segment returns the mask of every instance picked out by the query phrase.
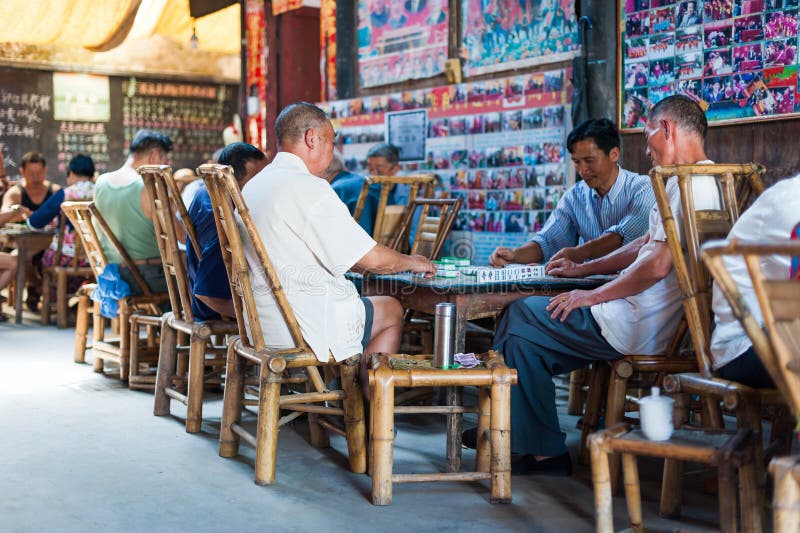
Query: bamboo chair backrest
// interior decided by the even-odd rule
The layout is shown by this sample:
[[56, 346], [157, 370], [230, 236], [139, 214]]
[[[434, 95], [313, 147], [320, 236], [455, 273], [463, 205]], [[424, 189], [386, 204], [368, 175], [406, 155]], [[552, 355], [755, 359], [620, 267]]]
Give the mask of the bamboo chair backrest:
[[[56, 250], [53, 261], [53, 266], [60, 266], [62, 261], [65, 238], [65, 233], [67, 230], [67, 217], [62, 215], [59, 219], [59, 223], [57, 231]], [[82, 269], [81, 262], [86, 256], [83, 247], [81, 239], [76, 239], [74, 243], [73, 254], [72, 258], [68, 265], [70, 269], [75, 270]]]
[[[394, 249], [398, 249], [401, 245], [398, 241], [410, 228], [415, 214], [420, 207], [421, 211], [416, 234], [410, 251], [411, 255], [420, 254], [432, 260], [437, 258], [452, 228], [462, 204], [462, 199], [443, 199], [415, 198], [410, 204], [404, 215], [400, 228], [390, 246]], [[432, 208], [438, 211], [435, 213], [430, 212]]]
[[[702, 257], [718, 286], [729, 302], [734, 316], [738, 319], [751, 341], [756, 352], [778, 388], [792, 409], [795, 416], [800, 420], [800, 281], [791, 279], [766, 279], [762, 266], [762, 258], [773, 255], [795, 257], [800, 255], [800, 241], [788, 240], [784, 242], [764, 243], [745, 243], [734, 240], [709, 243], [703, 247]], [[756, 319], [725, 265], [724, 257], [743, 257], [749, 271], [754, 290], [763, 318], [763, 327]]]
[[148, 296], [153, 296], [151, 291], [138, 268], [130, 256], [113, 233], [107, 223], [98, 210], [94, 202], [63, 202], [61, 208], [72, 223], [82, 243], [96, 279], [100, 276], [108, 264], [106, 256], [102, 249], [98, 235], [98, 231], [102, 231], [108, 239], [110, 244], [123, 260], [121, 266], [129, 270], [141, 294]]
[[285, 295], [283, 289], [246, 205], [231, 167], [214, 164], [205, 164], [198, 167], [198, 173], [205, 182], [214, 210], [222, 256], [227, 269], [240, 336], [244, 339], [248, 339], [255, 350], [260, 351], [266, 348], [265, 337], [259, 320], [242, 239], [236, 217], [241, 219], [248, 237], [264, 270], [265, 276], [292, 336], [295, 348], [308, 349], [298, 323]]
[[[708, 378], [713, 377], [709, 350], [712, 318], [711, 305], [711, 279], [700, 258], [700, 245], [710, 239], [726, 237], [741, 212], [764, 188], [760, 177], [764, 171], [763, 167], [754, 164], [736, 165], [715, 164], [677, 165], [655, 167], [649, 172], [673, 260], [675, 272], [681, 288], [685, 316], [701, 376]], [[716, 184], [718, 208], [710, 209], [696, 209], [692, 183], [694, 176], [712, 177]], [[685, 249], [680, 246], [681, 241], [675, 218], [670, 205], [666, 189], [667, 181], [673, 176], [677, 177], [677, 184], [680, 194], [681, 208], [681, 225]]]
[[179, 214], [187, 235], [187, 245], [192, 246], [197, 257], [201, 256], [200, 249], [195, 230], [182, 199], [170, 167], [165, 165], [144, 165], [137, 168], [137, 172], [141, 175], [148, 191], [153, 213], [153, 222], [172, 309], [174, 316], [187, 322], [194, 322], [191, 304], [191, 289], [188, 276], [185, 253], [179, 245], [177, 223], [175, 213]]
[[[403, 251], [407, 242], [402, 233], [396, 234], [402, 217], [395, 217], [387, 216], [387, 211], [391, 211], [396, 206], [388, 206], [389, 195], [396, 185], [409, 185], [410, 189], [407, 204], [398, 208], [402, 215], [419, 195], [429, 199], [433, 193], [433, 185], [436, 177], [432, 174], [421, 174], [419, 175], [393, 176], [370, 176], [366, 178], [361, 190], [353, 215], [355, 220], [359, 221], [365, 205], [369, 189], [374, 184], [380, 185], [380, 193], [373, 233], [373, 237], [377, 242], [388, 246], [392, 243], [397, 243], [399, 251]], [[404, 232], [407, 237], [409, 228]]]

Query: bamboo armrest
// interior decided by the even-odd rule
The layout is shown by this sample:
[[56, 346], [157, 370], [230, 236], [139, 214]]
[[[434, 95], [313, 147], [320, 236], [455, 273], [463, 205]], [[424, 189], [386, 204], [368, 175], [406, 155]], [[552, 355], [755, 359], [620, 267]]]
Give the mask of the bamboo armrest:
[[730, 381], [715, 377], [707, 378], [695, 373], [684, 373], [665, 376], [663, 383], [665, 391], [672, 394], [679, 393], [684, 393], [715, 397], [723, 401], [724, 406], [728, 409], [734, 410], [749, 398], [760, 397], [762, 389], [755, 389], [736, 382]]

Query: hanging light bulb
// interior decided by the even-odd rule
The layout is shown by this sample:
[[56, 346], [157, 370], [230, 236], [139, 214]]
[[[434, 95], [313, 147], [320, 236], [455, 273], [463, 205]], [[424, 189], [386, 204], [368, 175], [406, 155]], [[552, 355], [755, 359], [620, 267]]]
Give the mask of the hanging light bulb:
[[199, 44], [199, 40], [196, 33], [196, 28], [194, 19], [192, 19], [192, 34], [189, 41], [189, 44], [192, 49], [197, 49]]

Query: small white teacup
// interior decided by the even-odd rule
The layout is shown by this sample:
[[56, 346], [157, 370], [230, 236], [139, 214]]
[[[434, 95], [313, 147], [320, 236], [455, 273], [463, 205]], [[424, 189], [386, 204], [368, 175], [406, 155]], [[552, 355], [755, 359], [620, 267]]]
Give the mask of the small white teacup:
[[674, 401], [672, 398], [660, 395], [659, 387], [651, 387], [651, 396], [642, 398], [639, 402], [641, 426], [644, 434], [649, 440], [658, 441], [668, 440], [671, 436], [673, 432], [673, 407]]

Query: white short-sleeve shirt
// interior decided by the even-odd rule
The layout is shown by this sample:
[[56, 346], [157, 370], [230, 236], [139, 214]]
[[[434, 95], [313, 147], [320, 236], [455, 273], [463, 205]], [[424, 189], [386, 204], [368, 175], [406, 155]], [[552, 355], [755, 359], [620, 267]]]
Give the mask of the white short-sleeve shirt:
[[[638, 294], [592, 306], [591, 311], [604, 337], [614, 349], [624, 354], [636, 354], [647, 355], [664, 353], [673, 337], [681, 317], [680, 309], [682, 304], [679, 283], [673, 268], [667, 276]], [[716, 209], [720, 207], [718, 189], [714, 177], [697, 175], [691, 180], [696, 209]], [[641, 248], [634, 263], [627, 269], [622, 271], [621, 275], [654, 252], [657, 242], [666, 242], [666, 236], [660, 213], [656, 204], [650, 212], [649, 225], [650, 241]], [[681, 224], [682, 211], [677, 176], [667, 180], [666, 190], [669, 202], [676, 221], [679, 237], [683, 239]], [[697, 164], [710, 163], [710, 161], [703, 161]]]
[[[365, 317], [364, 307], [354, 286], [343, 275], [377, 244], [354, 220], [347, 209], [325, 180], [310, 174], [301, 158], [286, 152], [279, 152], [271, 163], [245, 185], [242, 194], [301, 329], [305, 340], [320, 361], [327, 361], [331, 353], [338, 362], [362, 352]], [[249, 239], [244, 238], [245, 251], [250, 269], [256, 305], [267, 346], [271, 348], [289, 348], [295, 345]], [[240, 221], [240, 231], [245, 234]]]
[[[729, 233], [729, 238], [747, 241], [771, 242], [788, 239], [793, 228], [800, 220], [800, 175], [780, 181], [765, 191], [740, 217]], [[712, 334], [711, 351], [714, 369], [719, 368], [732, 361], [748, 349], [752, 344], [738, 320], [734, 317], [729, 302], [714, 283], [712, 304], [716, 326]], [[744, 299], [751, 313], [757, 321], [762, 322], [762, 315], [744, 259], [740, 256], [724, 257], [723, 262]], [[788, 279], [790, 270], [790, 259], [785, 256], [764, 256], [761, 261], [761, 266], [767, 279]]]

